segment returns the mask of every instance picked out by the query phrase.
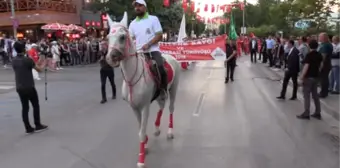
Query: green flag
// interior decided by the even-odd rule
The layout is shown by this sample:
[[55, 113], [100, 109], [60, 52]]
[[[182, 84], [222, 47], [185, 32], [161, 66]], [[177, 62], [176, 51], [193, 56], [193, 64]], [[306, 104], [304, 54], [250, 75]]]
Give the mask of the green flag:
[[236, 40], [238, 36], [237, 35], [237, 31], [236, 33], [235, 26], [233, 17], [233, 13], [231, 11], [230, 20], [229, 35], [229, 39], [234, 40]]

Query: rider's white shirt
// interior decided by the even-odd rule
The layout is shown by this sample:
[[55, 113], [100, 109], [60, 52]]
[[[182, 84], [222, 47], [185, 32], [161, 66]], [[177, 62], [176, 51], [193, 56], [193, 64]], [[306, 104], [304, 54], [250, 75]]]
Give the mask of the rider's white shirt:
[[[146, 13], [145, 17], [135, 19], [130, 23], [129, 30], [131, 34], [136, 40], [136, 49], [139, 50], [146, 44], [150, 42], [155, 36], [158, 33], [162, 33], [162, 27], [159, 20], [156, 16], [150, 15]], [[145, 52], [160, 51], [158, 43], [153, 45], [149, 47], [151, 48]]]

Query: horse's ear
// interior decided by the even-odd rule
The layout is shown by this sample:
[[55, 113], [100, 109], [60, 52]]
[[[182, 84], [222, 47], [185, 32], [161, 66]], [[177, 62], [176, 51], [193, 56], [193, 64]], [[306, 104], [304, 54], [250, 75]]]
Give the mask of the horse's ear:
[[108, 20], [109, 27], [111, 27], [114, 23], [108, 14], [105, 16], [107, 16], [107, 20]]
[[128, 27], [128, 18], [127, 13], [125, 10], [124, 15], [121, 21], [120, 22], [121, 24], [127, 27]]

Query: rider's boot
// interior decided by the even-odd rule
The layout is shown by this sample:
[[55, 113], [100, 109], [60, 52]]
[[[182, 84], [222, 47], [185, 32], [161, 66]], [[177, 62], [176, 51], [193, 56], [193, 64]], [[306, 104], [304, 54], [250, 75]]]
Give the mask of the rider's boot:
[[158, 67], [160, 74], [161, 81], [160, 86], [161, 91], [160, 95], [162, 99], [166, 99], [167, 97], [167, 74], [164, 66], [158, 66]]

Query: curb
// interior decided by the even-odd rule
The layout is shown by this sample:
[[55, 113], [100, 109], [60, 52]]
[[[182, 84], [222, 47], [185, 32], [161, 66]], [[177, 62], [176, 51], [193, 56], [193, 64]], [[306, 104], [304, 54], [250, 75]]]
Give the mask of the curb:
[[[330, 115], [335, 119], [338, 121], [339, 121], [339, 116], [340, 116], [339, 112], [329, 105], [322, 99], [320, 99], [321, 108], [326, 110], [323, 111]], [[281, 78], [280, 82], [282, 85], [282, 81], [283, 77], [279, 72], [282, 72], [281, 68], [279, 71], [272, 70], [271, 68], [267, 67], [266, 68], [277, 75]], [[298, 98], [303, 100], [303, 96], [300, 94], [302, 94], [300, 90], [298, 90], [298, 93], [301, 95], [298, 95]], [[289, 87], [293, 87], [291, 86], [293, 85], [291, 81], [289, 81]]]

